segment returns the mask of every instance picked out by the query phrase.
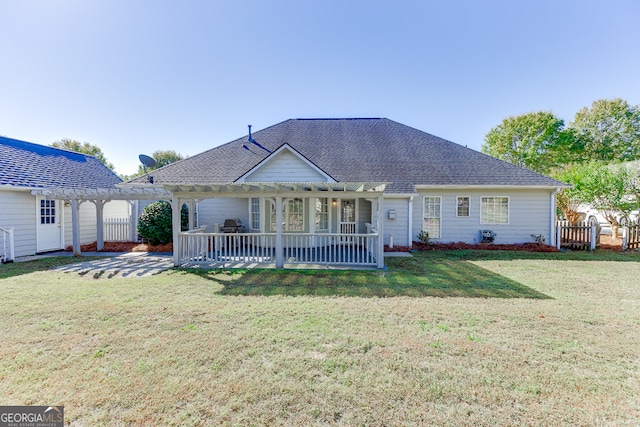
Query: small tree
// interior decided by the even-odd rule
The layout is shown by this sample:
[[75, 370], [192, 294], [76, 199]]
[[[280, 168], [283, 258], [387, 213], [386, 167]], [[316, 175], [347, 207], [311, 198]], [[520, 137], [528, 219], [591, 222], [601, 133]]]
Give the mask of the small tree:
[[[159, 201], [146, 206], [140, 216], [137, 229], [140, 236], [144, 238], [148, 239], [149, 243], [153, 245], [170, 243], [173, 241], [172, 224], [172, 211], [171, 204], [166, 201]], [[181, 230], [184, 231], [188, 229], [188, 208], [183, 204], [181, 211]]]
[[64, 138], [60, 140], [53, 142], [50, 146], [57, 148], [63, 149], [80, 153], [94, 156], [102, 163], [111, 170], [115, 169], [114, 165], [107, 160], [103, 152], [98, 146], [91, 144], [87, 142], [81, 143], [78, 141]]
[[619, 165], [606, 165], [602, 163], [592, 161], [575, 167], [576, 180], [574, 189], [582, 200], [603, 213], [604, 217], [611, 226], [613, 239], [618, 238], [619, 220], [620, 216], [627, 216], [634, 207], [630, 196], [632, 193], [630, 172]]
[[573, 185], [569, 188], [564, 188], [559, 191], [556, 197], [557, 206], [567, 220], [573, 224], [577, 223], [579, 219], [579, 206], [585, 202], [581, 193], [576, 187], [583, 177], [582, 174], [585, 173], [585, 169], [571, 166], [565, 166], [563, 169], [555, 171], [552, 175], [555, 179]]

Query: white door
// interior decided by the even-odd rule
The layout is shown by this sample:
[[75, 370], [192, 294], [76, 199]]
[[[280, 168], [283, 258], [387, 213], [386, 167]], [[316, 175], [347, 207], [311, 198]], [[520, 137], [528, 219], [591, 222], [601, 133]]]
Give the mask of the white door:
[[54, 200], [39, 199], [37, 201], [37, 212], [36, 216], [37, 228], [37, 251], [40, 252], [62, 249], [62, 212], [60, 208], [60, 201]]
[[[357, 227], [357, 204], [355, 199], [341, 199], [340, 202], [339, 225], [339, 234], [355, 234]], [[347, 242], [351, 240], [351, 238], [341, 236], [341, 242]]]

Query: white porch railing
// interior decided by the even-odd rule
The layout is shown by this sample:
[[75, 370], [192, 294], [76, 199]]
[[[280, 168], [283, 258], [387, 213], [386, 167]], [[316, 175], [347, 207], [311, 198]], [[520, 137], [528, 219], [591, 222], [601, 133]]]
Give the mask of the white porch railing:
[[115, 242], [124, 242], [132, 240], [131, 236], [130, 227], [130, 222], [129, 218], [106, 218], [103, 222], [104, 241]]
[[[215, 266], [245, 266], [275, 264], [278, 257], [276, 250], [276, 235], [271, 233], [209, 233], [185, 232], [179, 235], [180, 243], [179, 261], [181, 265], [200, 264]], [[282, 259], [284, 264], [303, 265], [333, 265], [374, 267], [378, 265], [377, 253], [379, 237], [377, 233], [363, 234], [321, 233], [316, 234], [302, 233], [282, 234]]]
[[14, 229], [11, 227], [0, 227], [0, 238], [1, 242], [0, 249], [1, 249], [0, 256], [0, 262], [3, 263], [13, 262], [15, 257], [14, 244]]

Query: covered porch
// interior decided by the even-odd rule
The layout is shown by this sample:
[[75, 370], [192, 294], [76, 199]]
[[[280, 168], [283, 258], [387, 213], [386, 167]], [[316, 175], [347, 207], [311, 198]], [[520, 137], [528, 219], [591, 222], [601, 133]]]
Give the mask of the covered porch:
[[[260, 183], [252, 182], [203, 185], [181, 184], [164, 184], [165, 188], [172, 193], [174, 248], [174, 265], [179, 266], [242, 267], [311, 268], [315, 266], [365, 267], [384, 268], [383, 242], [381, 230], [384, 183]], [[222, 232], [222, 221], [220, 217], [211, 224], [205, 214], [198, 213], [196, 222], [190, 215], [190, 230], [184, 232], [180, 230], [179, 206], [197, 200], [199, 204], [212, 199], [223, 206], [226, 200], [230, 205], [244, 206], [242, 215], [244, 228], [239, 232]]]

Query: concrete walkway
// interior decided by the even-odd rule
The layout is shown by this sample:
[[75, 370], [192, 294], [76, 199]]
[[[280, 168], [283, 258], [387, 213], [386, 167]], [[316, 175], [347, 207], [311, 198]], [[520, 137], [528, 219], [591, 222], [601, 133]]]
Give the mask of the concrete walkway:
[[[173, 267], [173, 259], [171, 254], [151, 254], [144, 252], [116, 253], [104, 252], [93, 252], [89, 253], [83, 253], [83, 256], [88, 256], [106, 257], [106, 258], [95, 260], [82, 260], [82, 258], [78, 258], [78, 262], [54, 268], [51, 270], [69, 273], [74, 273], [83, 276], [95, 278], [139, 278], [154, 275]], [[26, 261], [55, 256], [74, 256], [69, 252], [54, 252], [56, 253], [38, 255], [16, 259], [16, 262]]]

